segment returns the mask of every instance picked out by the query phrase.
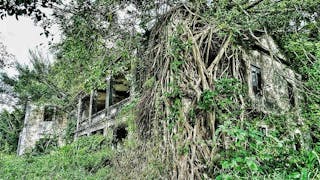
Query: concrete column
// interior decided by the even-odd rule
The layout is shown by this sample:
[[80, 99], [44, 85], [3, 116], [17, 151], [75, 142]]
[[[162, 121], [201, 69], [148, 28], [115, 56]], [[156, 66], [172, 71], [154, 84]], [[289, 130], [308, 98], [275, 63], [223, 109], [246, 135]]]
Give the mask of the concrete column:
[[25, 112], [24, 123], [23, 128], [19, 135], [19, 139], [18, 143], [17, 152], [18, 155], [22, 155], [24, 152], [26, 148], [27, 144], [26, 140], [27, 138], [27, 134], [26, 132], [29, 127], [28, 127], [29, 125], [28, 120], [29, 122], [29, 117], [31, 112], [31, 108], [32, 108], [29, 99], [26, 103], [24, 109], [25, 107]]
[[92, 110], [93, 102], [94, 94], [94, 90], [91, 90], [90, 97], [89, 112], [89, 118], [88, 116], [89, 121], [89, 125], [93, 124], [92, 123]]
[[30, 117], [31, 107], [29, 99], [26, 103], [25, 108], [25, 115], [24, 122], [24, 126], [27, 126], [28, 125], [29, 115]]
[[17, 155], [21, 155], [22, 153], [21, 148], [21, 144], [23, 136], [22, 132], [19, 133], [19, 138], [17, 150]]
[[112, 97], [111, 80], [111, 76], [107, 76], [106, 79], [106, 93], [105, 106], [106, 112], [105, 110], [106, 115], [105, 113], [107, 120], [105, 122], [104, 134], [102, 135], [106, 136], [108, 132], [108, 122], [109, 114], [109, 110], [111, 103]]
[[[80, 97], [78, 101], [78, 105], [77, 118], [77, 124], [76, 131], [80, 130], [79, 129], [80, 122], [82, 117], [81, 114], [82, 101], [82, 97]], [[78, 134], [76, 133], [75, 133], [75, 137], [76, 139]]]
[[108, 76], [106, 79], [106, 93], [105, 106], [106, 112], [107, 114], [105, 115], [108, 115], [109, 109], [111, 102], [112, 98], [111, 100], [112, 96], [111, 81], [111, 76]]

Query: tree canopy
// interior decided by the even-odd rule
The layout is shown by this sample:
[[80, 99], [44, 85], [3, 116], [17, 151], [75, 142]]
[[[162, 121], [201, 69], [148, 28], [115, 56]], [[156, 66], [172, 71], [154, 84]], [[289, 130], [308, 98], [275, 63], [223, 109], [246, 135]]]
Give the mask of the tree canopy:
[[53, 0], [40, 0], [42, 1], [36, 0], [15, 0], [17, 1], [9, 0], [1, 0], [0, 3], [0, 18], [2, 19], [6, 17], [7, 15], [11, 16], [15, 16], [17, 19], [21, 16], [27, 15], [30, 16], [34, 16], [38, 22], [39, 21], [46, 17], [46, 16], [44, 12], [43, 11], [44, 8], [51, 8], [55, 5], [56, 5], [61, 1]]

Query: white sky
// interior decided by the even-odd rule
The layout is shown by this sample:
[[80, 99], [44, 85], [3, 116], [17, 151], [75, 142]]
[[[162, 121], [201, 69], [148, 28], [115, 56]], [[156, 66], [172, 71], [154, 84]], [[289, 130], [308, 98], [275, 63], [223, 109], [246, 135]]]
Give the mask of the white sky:
[[[47, 39], [44, 35], [40, 36], [43, 30], [40, 26], [36, 26], [33, 20], [29, 17], [20, 17], [19, 20], [16, 20], [15, 17], [8, 16], [2, 20], [0, 18], [0, 40], [7, 46], [7, 50], [16, 57], [17, 61], [24, 64], [29, 65], [29, 49], [33, 50], [38, 49], [45, 55], [47, 55], [52, 61], [52, 57], [49, 52], [48, 47], [48, 43], [50, 39]], [[56, 27], [51, 30], [55, 35], [54, 40], [56, 43], [60, 38], [60, 34], [57, 27]], [[13, 75], [15, 73], [13, 69], [6, 70], [8, 73]]]
[[[24, 64], [30, 65], [29, 56], [29, 49], [33, 50], [38, 49], [52, 61], [52, 56], [49, 51], [48, 43], [50, 39], [49, 39], [44, 36], [39, 35], [44, 31], [40, 26], [36, 26], [33, 20], [29, 17], [21, 17], [17, 20], [13, 17], [9, 16], [0, 21], [0, 40], [7, 47], [7, 51], [15, 56], [17, 62]], [[56, 25], [49, 31], [54, 34], [55, 34], [54, 38], [54, 42], [58, 42], [60, 39], [60, 33]], [[17, 74], [13, 67], [6, 69], [0, 69], [0, 71], [6, 71], [11, 77]], [[0, 113], [4, 109], [12, 110], [11, 105], [15, 103], [13, 101], [12, 104], [0, 104]], [[6, 98], [4, 95], [0, 94], [0, 98]]]
[[[41, 51], [43, 55], [47, 56], [52, 63], [54, 57], [50, 54], [48, 44], [52, 37], [48, 38], [40, 35], [43, 31], [42, 27], [36, 26], [33, 20], [29, 17], [19, 17], [19, 21], [14, 17], [8, 16], [1, 20], [0, 18], [0, 41], [6, 46], [9, 53], [13, 54], [18, 62], [26, 65], [30, 65], [29, 56], [29, 49], [33, 50], [37, 49]], [[54, 36], [54, 43], [59, 42], [61, 34], [57, 25], [55, 25], [49, 30]], [[135, 7], [130, 6], [123, 10], [119, 12], [119, 17], [127, 17], [126, 11], [136, 11]], [[10, 68], [8, 69], [0, 69], [0, 72], [5, 71], [11, 76], [18, 75], [14, 68]], [[10, 107], [10, 105], [0, 105], [0, 113], [2, 109]], [[50, 10], [45, 10], [46, 14], [50, 16]], [[1, 95], [0, 93], [0, 98], [5, 98]], [[126, 18], [121, 19], [123, 22]]]

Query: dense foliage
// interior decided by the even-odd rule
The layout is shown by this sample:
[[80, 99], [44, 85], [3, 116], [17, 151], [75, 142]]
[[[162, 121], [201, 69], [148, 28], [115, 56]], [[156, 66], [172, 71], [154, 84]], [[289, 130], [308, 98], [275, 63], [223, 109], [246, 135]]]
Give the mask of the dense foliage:
[[0, 68], [2, 69], [7, 66], [12, 65], [12, 63], [14, 56], [7, 51], [7, 47], [2, 43], [4, 42], [0, 42]]
[[[17, 145], [18, 135], [22, 125], [23, 110], [16, 110], [11, 113], [5, 111], [0, 114], [0, 148], [4, 153], [0, 154], [0, 178], [39, 178], [46, 177], [71, 179], [96, 178], [102, 179], [118, 177], [147, 178], [207, 178], [228, 179], [251, 178], [264, 179], [306, 179], [319, 178], [320, 154], [320, 52], [319, 16], [320, 4], [312, 0], [287, 0], [277, 1], [265, 0], [245, 1], [241, 0], [201, 1], [168, 1], [164, 2], [132, 1], [128, 4], [111, 0], [90, 1], [74, 0], [68, 5], [58, 8], [54, 8], [53, 21], [60, 25], [63, 35], [61, 43], [52, 46], [56, 56], [52, 64], [48, 63], [39, 52], [30, 52], [33, 68], [17, 65], [19, 76], [12, 78], [3, 73], [1, 80], [7, 85], [12, 87], [14, 96], [20, 99], [18, 104], [23, 106], [28, 101], [41, 104], [48, 102], [64, 107], [72, 105], [78, 92], [104, 87], [105, 78], [109, 75], [125, 74], [135, 88], [139, 101], [138, 116], [135, 120], [137, 127], [129, 126], [129, 133], [134, 135], [135, 141], [126, 141], [124, 146], [119, 149], [113, 147], [112, 140], [99, 137], [84, 138], [60, 148], [49, 151], [39, 144], [33, 153], [18, 158], [7, 153], [14, 153]], [[304, 100], [300, 104], [300, 118], [293, 110], [283, 114], [270, 114], [248, 110], [252, 105], [246, 95], [248, 90], [244, 81], [237, 73], [228, 71], [229, 64], [241, 62], [241, 47], [255, 48], [255, 42], [260, 34], [271, 35], [278, 43], [282, 53], [286, 55], [289, 66], [301, 75], [301, 81], [297, 86]], [[70, 122], [67, 143], [71, 142], [74, 123]], [[261, 122], [271, 129], [261, 129]], [[298, 123], [294, 120], [303, 118], [303, 123]], [[20, 9], [19, 3], [14, 9]], [[227, 69], [222, 71], [219, 67]]]
[[110, 159], [113, 151], [109, 144], [104, 144], [105, 137], [98, 137], [94, 136], [89, 138], [83, 138], [76, 142], [55, 150], [49, 154], [40, 156], [36, 156], [26, 155], [21, 157], [17, 157], [14, 155], [0, 154], [0, 178], [7, 179], [17, 179], [21, 178], [34, 179], [40, 178], [51, 179], [82, 179], [91, 177], [92, 179], [97, 178], [101, 178], [108, 174], [109, 169], [108, 168]]
[[19, 109], [15, 109], [14, 111], [10, 112], [6, 111], [6, 110], [0, 113], [0, 150], [1, 152], [10, 153], [15, 153], [18, 145], [19, 138], [19, 134], [21, 130], [23, 125], [24, 111], [23, 111]]
[[39, 22], [43, 17], [47, 16], [41, 11], [45, 8], [51, 7], [52, 9], [52, 6], [58, 4], [59, 1], [55, 0], [44, 0], [40, 1], [36, 0], [28, 1], [24, 1], [18, 0], [20, 1], [5, 0], [1, 0], [0, 3], [0, 18], [2, 19], [6, 17], [7, 15], [11, 16], [15, 15], [14, 16], [18, 19], [19, 16], [28, 15], [34, 15], [37, 19]]

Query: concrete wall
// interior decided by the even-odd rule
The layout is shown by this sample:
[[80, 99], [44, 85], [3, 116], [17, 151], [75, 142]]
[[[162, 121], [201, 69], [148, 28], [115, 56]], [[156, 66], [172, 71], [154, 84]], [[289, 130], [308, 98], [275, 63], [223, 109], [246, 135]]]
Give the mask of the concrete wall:
[[[296, 85], [299, 80], [299, 75], [298, 75], [284, 64], [285, 58], [280, 52], [272, 38], [265, 36], [258, 39], [259, 41], [258, 46], [265, 50], [246, 50], [243, 57], [245, 68], [245, 74], [248, 86], [248, 95], [252, 101], [252, 108], [263, 112], [282, 113], [291, 110], [295, 110], [298, 114], [300, 97]], [[20, 135], [18, 150], [18, 154], [20, 155], [33, 148], [38, 140], [47, 136], [59, 135], [59, 144], [63, 143], [62, 139], [64, 131], [67, 125], [67, 119], [65, 115], [61, 119], [57, 118], [53, 121], [47, 122], [43, 121], [44, 107], [38, 107], [33, 105], [29, 105], [25, 117], [24, 127]], [[86, 121], [87, 122], [82, 123], [82, 106], [81, 97], [79, 101], [77, 119], [77, 129], [75, 133], [75, 138], [85, 135], [89, 135], [95, 131], [103, 129], [105, 134], [115, 125], [114, 118], [121, 108], [130, 98], [124, 100], [118, 104], [109, 107], [109, 98], [107, 95], [106, 98], [106, 109], [91, 116], [93, 97], [93, 93], [91, 93], [90, 100], [89, 116]], [[262, 95], [258, 96], [254, 94], [252, 86], [251, 64], [261, 69], [262, 87]], [[294, 107], [290, 104], [288, 90], [288, 82], [292, 84], [295, 101]], [[107, 87], [110, 88], [110, 77], [107, 80]], [[106, 95], [110, 92], [110, 90], [106, 90]]]
[[[96, 131], [101, 130], [103, 130], [104, 134], [113, 129], [109, 129], [115, 125], [115, 119], [117, 115], [120, 111], [123, 105], [127, 103], [130, 99], [131, 98], [127, 98], [118, 103], [111, 106], [102, 111], [92, 115], [90, 121], [89, 119], [84, 123], [78, 125], [78, 128], [75, 133], [75, 139], [78, 137], [90, 135]], [[78, 117], [78, 122], [81, 118]]]
[[[253, 106], [257, 110], [266, 112], [281, 113], [294, 109], [298, 110], [300, 98], [297, 88], [297, 83], [299, 80], [300, 76], [298, 75], [292, 70], [282, 62], [285, 61], [284, 56], [280, 54], [273, 40], [269, 37], [264, 37], [260, 38], [260, 42], [262, 47], [270, 52], [270, 54], [257, 50], [249, 50], [243, 55], [245, 63], [246, 68], [246, 75], [247, 79], [249, 96], [252, 100]], [[251, 65], [261, 68], [262, 88], [262, 95], [258, 96], [254, 94], [252, 86], [252, 78]], [[295, 104], [293, 107], [290, 103], [288, 89], [288, 84], [289, 82], [292, 86]]]
[[61, 145], [63, 144], [63, 139], [64, 131], [67, 126], [67, 120], [65, 115], [59, 116], [57, 114], [57, 109], [53, 119], [55, 120], [51, 121], [43, 121], [44, 117], [44, 106], [39, 107], [39, 106], [34, 105], [30, 104], [27, 107], [26, 113], [25, 115], [24, 126], [20, 135], [17, 153], [19, 155], [21, 155], [35, 147], [37, 141], [45, 137], [52, 137], [55, 135], [59, 136], [58, 137], [58, 144]]

